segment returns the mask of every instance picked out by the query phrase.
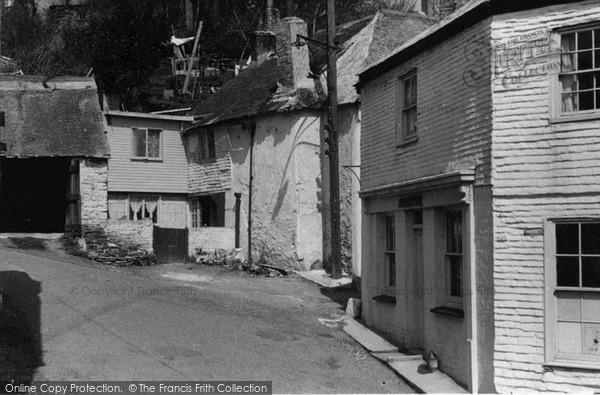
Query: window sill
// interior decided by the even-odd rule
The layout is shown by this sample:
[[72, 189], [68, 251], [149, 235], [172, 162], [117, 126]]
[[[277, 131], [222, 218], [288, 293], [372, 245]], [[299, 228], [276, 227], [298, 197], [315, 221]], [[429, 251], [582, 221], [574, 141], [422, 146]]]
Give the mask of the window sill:
[[406, 139], [403, 140], [397, 143], [396, 147], [398, 148], [402, 148], [415, 144], [417, 141], [418, 143], [418, 136], [416, 136]]
[[565, 115], [557, 117], [551, 117], [549, 120], [550, 124], [556, 124], [574, 122], [579, 122], [596, 120], [600, 120], [600, 112], [595, 112], [591, 113], [585, 113], [570, 115]]
[[464, 316], [464, 311], [461, 309], [448, 307], [446, 306], [441, 306], [433, 308], [429, 311], [435, 314], [443, 315], [458, 318], [463, 318]]
[[374, 297], [371, 299], [381, 302], [391, 304], [396, 304], [396, 297], [388, 295], [378, 295]]
[[131, 158], [131, 161], [142, 162], [163, 162], [163, 159], [161, 158]]
[[588, 362], [583, 362], [561, 361], [556, 361], [552, 362], [544, 363], [543, 367], [547, 369], [572, 369], [588, 371], [600, 371], [600, 363], [596, 364]]

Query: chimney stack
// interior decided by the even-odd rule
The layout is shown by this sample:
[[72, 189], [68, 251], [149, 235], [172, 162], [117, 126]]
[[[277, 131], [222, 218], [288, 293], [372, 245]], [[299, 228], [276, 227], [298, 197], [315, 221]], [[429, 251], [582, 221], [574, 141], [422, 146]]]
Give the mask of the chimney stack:
[[309, 53], [308, 45], [293, 45], [296, 41], [297, 35], [307, 36], [307, 23], [298, 17], [286, 17], [277, 24], [275, 32], [276, 34], [277, 54], [279, 67], [282, 73], [281, 78], [283, 85], [293, 88], [297, 88], [307, 81], [310, 70]]

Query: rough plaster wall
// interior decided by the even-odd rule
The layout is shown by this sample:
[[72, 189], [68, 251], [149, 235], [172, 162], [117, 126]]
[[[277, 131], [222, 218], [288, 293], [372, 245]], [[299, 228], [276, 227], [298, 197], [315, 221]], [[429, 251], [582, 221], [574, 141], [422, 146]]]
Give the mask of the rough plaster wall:
[[[598, 216], [599, 211], [600, 177], [597, 171], [600, 166], [600, 153], [597, 121], [549, 124], [549, 94], [548, 57], [542, 52], [548, 50], [548, 30], [598, 20], [600, 9], [597, 0], [549, 7], [526, 12], [495, 17], [493, 24], [493, 37], [500, 44], [539, 31], [535, 45], [538, 56], [525, 55], [526, 67], [506, 71], [506, 67], [498, 69], [493, 82], [494, 117], [493, 152], [495, 267], [494, 273], [496, 334], [495, 339], [495, 376], [496, 388], [499, 393], [542, 391], [575, 392], [600, 390], [599, 372], [563, 369], [545, 369], [544, 293], [544, 235], [524, 236], [524, 230], [543, 228], [544, 220], [549, 218]], [[518, 75], [528, 71], [530, 76], [519, 80]], [[543, 72], [531, 74], [536, 69]], [[503, 78], [512, 75], [517, 78]]]
[[141, 249], [145, 250], [149, 252], [153, 252], [153, 233], [154, 225], [150, 219], [143, 220], [136, 221], [122, 220], [107, 220], [106, 233], [110, 239], [136, 246]]
[[319, 208], [318, 186], [320, 178], [320, 117], [318, 113], [311, 115], [305, 112], [263, 117], [257, 123], [254, 151], [253, 215], [253, 250], [268, 262], [300, 269], [308, 269], [316, 261], [322, 259], [322, 243], [321, 214]]
[[158, 226], [164, 228], [185, 229], [188, 225], [187, 216], [188, 204], [186, 200], [186, 196], [168, 195], [160, 195], [159, 216]]
[[88, 198], [81, 199], [81, 218], [82, 232], [84, 236], [89, 233], [95, 234], [102, 233], [106, 225], [108, 214], [108, 161], [105, 159], [80, 159], [80, 195]]
[[223, 249], [227, 251], [232, 251], [234, 248], [235, 230], [230, 228], [218, 228], [206, 227], [208, 228], [190, 229], [189, 234], [189, 255], [193, 257], [197, 253], [196, 249], [201, 248], [203, 252], [213, 252], [217, 249]]

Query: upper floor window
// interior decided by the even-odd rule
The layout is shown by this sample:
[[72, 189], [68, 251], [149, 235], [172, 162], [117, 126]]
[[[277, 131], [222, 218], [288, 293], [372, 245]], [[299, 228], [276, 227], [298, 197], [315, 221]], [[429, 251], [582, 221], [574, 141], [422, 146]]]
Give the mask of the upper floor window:
[[445, 231], [446, 237], [445, 260], [446, 303], [450, 305], [449, 307], [457, 307], [462, 308], [462, 296], [463, 292], [462, 288], [463, 266], [463, 236], [462, 210], [455, 211], [446, 211], [446, 227]]
[[546, 336], [549, 362], [591, 364], [600, 367], [600, 221], [568, 221], [551, 223], [547, 228], [548, 240], [546, 247], [546, 282], [548, 310], [546, 317]]
[[400, 105], [397, 135], [399, 144], [417, 139], [417, 75], [416, 71], [414, 71], [400, 78], [399, 83], [399, 105]]
[[132, 157], [136, 159], [161, 159], [161, 129], [132, 128]]
[[571, 120], [595, 118], [599, 116], [600, 104], [600, 25], [561, 30], [553, 33], [551, 50], [555, 54], [553, 64], [558, 63], [558, 76], [554, 75], [551, 81], [552, 91], [551, 119], [555, 121], [567, 121]]
[[199, 132], [200, 154], [200, 160], [207, 160], [214, 159], [216, 156], [215, 147], [214, 130], [207, 130]]

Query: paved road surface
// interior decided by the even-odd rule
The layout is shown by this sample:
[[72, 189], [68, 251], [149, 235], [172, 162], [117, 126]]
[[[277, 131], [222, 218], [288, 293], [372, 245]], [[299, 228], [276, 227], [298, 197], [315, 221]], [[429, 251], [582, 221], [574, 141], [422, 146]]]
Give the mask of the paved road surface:
[[[183, 265], [120, 269], [101, 267], [48, 251], [21, 250], [0, 245], [0, 281], [8, 276], [41, 286], [39, 297], [41, 308], [29, 307], [28, 311], [39, 315], [33, 331], [40, 334], [43, 364], [37, 369], [34, 379], [42, 380], [272, 380], [275, 393], [401, 393], [412, 392], [408, 386], [386, 367], [369, 355], [343, 332], [338, 322], [343, 313], [340, 305], [316, 286], [298, 278], [275, 278], [253, 277], [240, 273], [226, 273], [216, 268], [199, 267], [189, 270]], [[36, 296], [29, 296], [29, 304], [36, 304]]]

